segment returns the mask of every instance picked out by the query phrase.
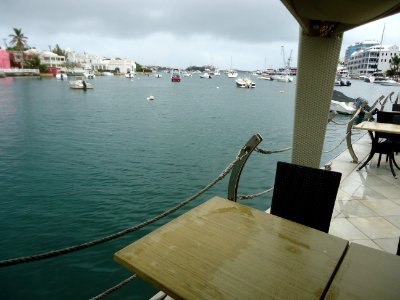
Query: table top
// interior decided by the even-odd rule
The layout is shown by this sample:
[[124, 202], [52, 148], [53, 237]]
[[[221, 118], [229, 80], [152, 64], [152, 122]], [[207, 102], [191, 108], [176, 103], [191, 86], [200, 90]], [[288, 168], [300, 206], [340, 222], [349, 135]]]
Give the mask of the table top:
[[267, 299], [271, 298], [300, 299], [319, 299], [326, 291], [336, 268], [348, 245], [348, 241], [261, 211], [218, 197], [214, 197], [119, 251], [114, 256], [115, 260], [145, 279], [175, 299]]
[[352, 243], [349, 248], [331, 285], [325, 299], [400, 299], [400, 257], [389, 253], [364, 246], [358, 244]]
[[364, 121], [353, 127], [356, 128], [354, 129], [373, 131], [387, 133], [400, 134], [400, 125], [396, 124], [384, 123], [380, 123], [373, 121]]

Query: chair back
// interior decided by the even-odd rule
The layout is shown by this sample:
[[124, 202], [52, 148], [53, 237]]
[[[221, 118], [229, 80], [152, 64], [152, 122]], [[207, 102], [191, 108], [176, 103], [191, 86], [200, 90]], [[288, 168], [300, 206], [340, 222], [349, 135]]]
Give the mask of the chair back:
[[[377, 114], [377, 122], [381, 123], [400, 124], [400, 112], [392, 112], [382, 111], [378, 111]], [[396, 135], [388, 133], [383, 133], [377, 132], [375, 133], [377, 138], [384, 138], [394, 140], [398, 139]]]
[[400, 104], [396, 104], [396, 103], [392, 105], [392, 111], [400, 111]]
[[274, 188], [270, 213], [290, 220], [325, 232], [329, 231], [330, 224], [337, 193], [341, 178], [342, 173], [314, 168], [283, 162], [278, 162], [276, 172]]

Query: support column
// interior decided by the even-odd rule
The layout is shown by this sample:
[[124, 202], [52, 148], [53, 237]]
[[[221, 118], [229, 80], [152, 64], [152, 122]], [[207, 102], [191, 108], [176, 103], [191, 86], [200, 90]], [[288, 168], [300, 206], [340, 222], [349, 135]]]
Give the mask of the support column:
[[308, 36], [301, 31], [299, 50], [296, 95], [294, 133], [292, 157], [292, 162], [298, 164], [315, 168], [319, 168], [322, 154], [329, 110], [332, 97], [334, 84], [342, 41], [343, 33], [336, 37], [322, 37]]

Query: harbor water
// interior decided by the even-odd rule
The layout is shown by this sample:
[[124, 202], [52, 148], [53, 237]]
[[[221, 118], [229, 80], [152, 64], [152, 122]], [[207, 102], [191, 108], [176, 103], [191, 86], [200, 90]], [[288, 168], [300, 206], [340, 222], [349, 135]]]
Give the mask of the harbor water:
[[[180, 83], [171, 83], [167, 73], [160, 78], [139, 75], [132, 79], [114, 76], [98, 77], [92, 81], [95, 89], [86, 91], [69, 89], [67, 80], [24, 78], [0, 78], [0, 260], [31, 255], [80, 244], [106, 236], [141, 223], [171, 208], [196, 193], [217, 177], [235, 158], [240, 149], [254, 133], [260, 133], [263, 139], [260, 149], [279, 149], [291, 146], [295, 103], [295, 83], [281, 83], [254, 79], [257, 85], [256, 89], [241, 89], [236, 87], [234, 81], [224, 76], [202, 79], [198, 76], [184, 77]], [[0, 299], [87, 299], [95, 296], [130, 276], [130, 272], [113, 260], [113, 253], [214, 195], [226, 197], [229, 178], [225, 178], [206, 193], [173, 214], [136, 232], [97, 246], [54, 258], [0, 268]], [[287, 151], [271, 155], [252, 154], [243, 172], [239, 188], [240, 195], [258, 193], [273, 186], [276, 161], [290, 161], [291, 153]], [[371, 105], [375, 99], [392, 91], [399, 92], [399, 88], [388, 87], [352, 80], [352, 86], [335, 88], [351, 97], [365, 97]], [[345, 136], [345, 126], [329, 124], [321, 164], [327, 163], [346, 148], [345, 142], [338, 146]], [[158, 290], [139, 278], [124, 287], [109, 295], [107, 299], [147, 299]], [[245, 202], [250, 206], [263, 210], [269, 207], [272, 195], [268, 194]], [[339, 116], [334, 120], [343, 123], [349, 120], [349, 116]], [[154, 96], [154, 100], [146, 100], [150, 96]]]

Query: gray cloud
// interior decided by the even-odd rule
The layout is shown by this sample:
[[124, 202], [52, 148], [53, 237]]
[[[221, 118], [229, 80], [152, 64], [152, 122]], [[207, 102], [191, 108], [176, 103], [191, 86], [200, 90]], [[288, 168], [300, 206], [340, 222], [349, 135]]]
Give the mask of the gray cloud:
[[[297, 23], [279, 0], [248, 0], [244, 1], [210, 0], [196, 1], [174, 0], [155, 0], [143, 1], [115, 0], [111, 1], [87, 0], [81, 2], [44, 0], [39, 1], [21, 0], [1, 0], [0, 11], [4, 12], [1, 19], [0, 38], [7, 38], [13, 27], [22, 28], [30, 46], [47, 49], [49, 45], [59, 44], [63, 48], [70, 47], [80, 51], [85, 51], [107, 56], [131, 57], [145, 63], [151, 64], [155, 61], [161, 64], [173, 63], [183, 66], [190, 62], [197, 64], [214, 62], [227, 66], [230, 57], [234, 57], [237, 67], [250, 68], [263, 68], [263, 61], [268, 60], [267, 65], [282, 66], [282, 61], [280, 45], [285, 45], [287, 53], [293, 48], [293, 64], [296, 64], [298, 36], [299, 31]], [[363, 40], [365, 34], [374, 39], [382, 29], [381, 23], [366, 30], [359, 30], [356, 36], [350, 32], [345, 34], [344, 45]], [[387, 43], [394, 43], [392, 39], [398, 37], [397, 29], [389, 29], [387, 24]], [[389, 17], [390, 22], [394, 23], [400, 28], [399, 16]]]

